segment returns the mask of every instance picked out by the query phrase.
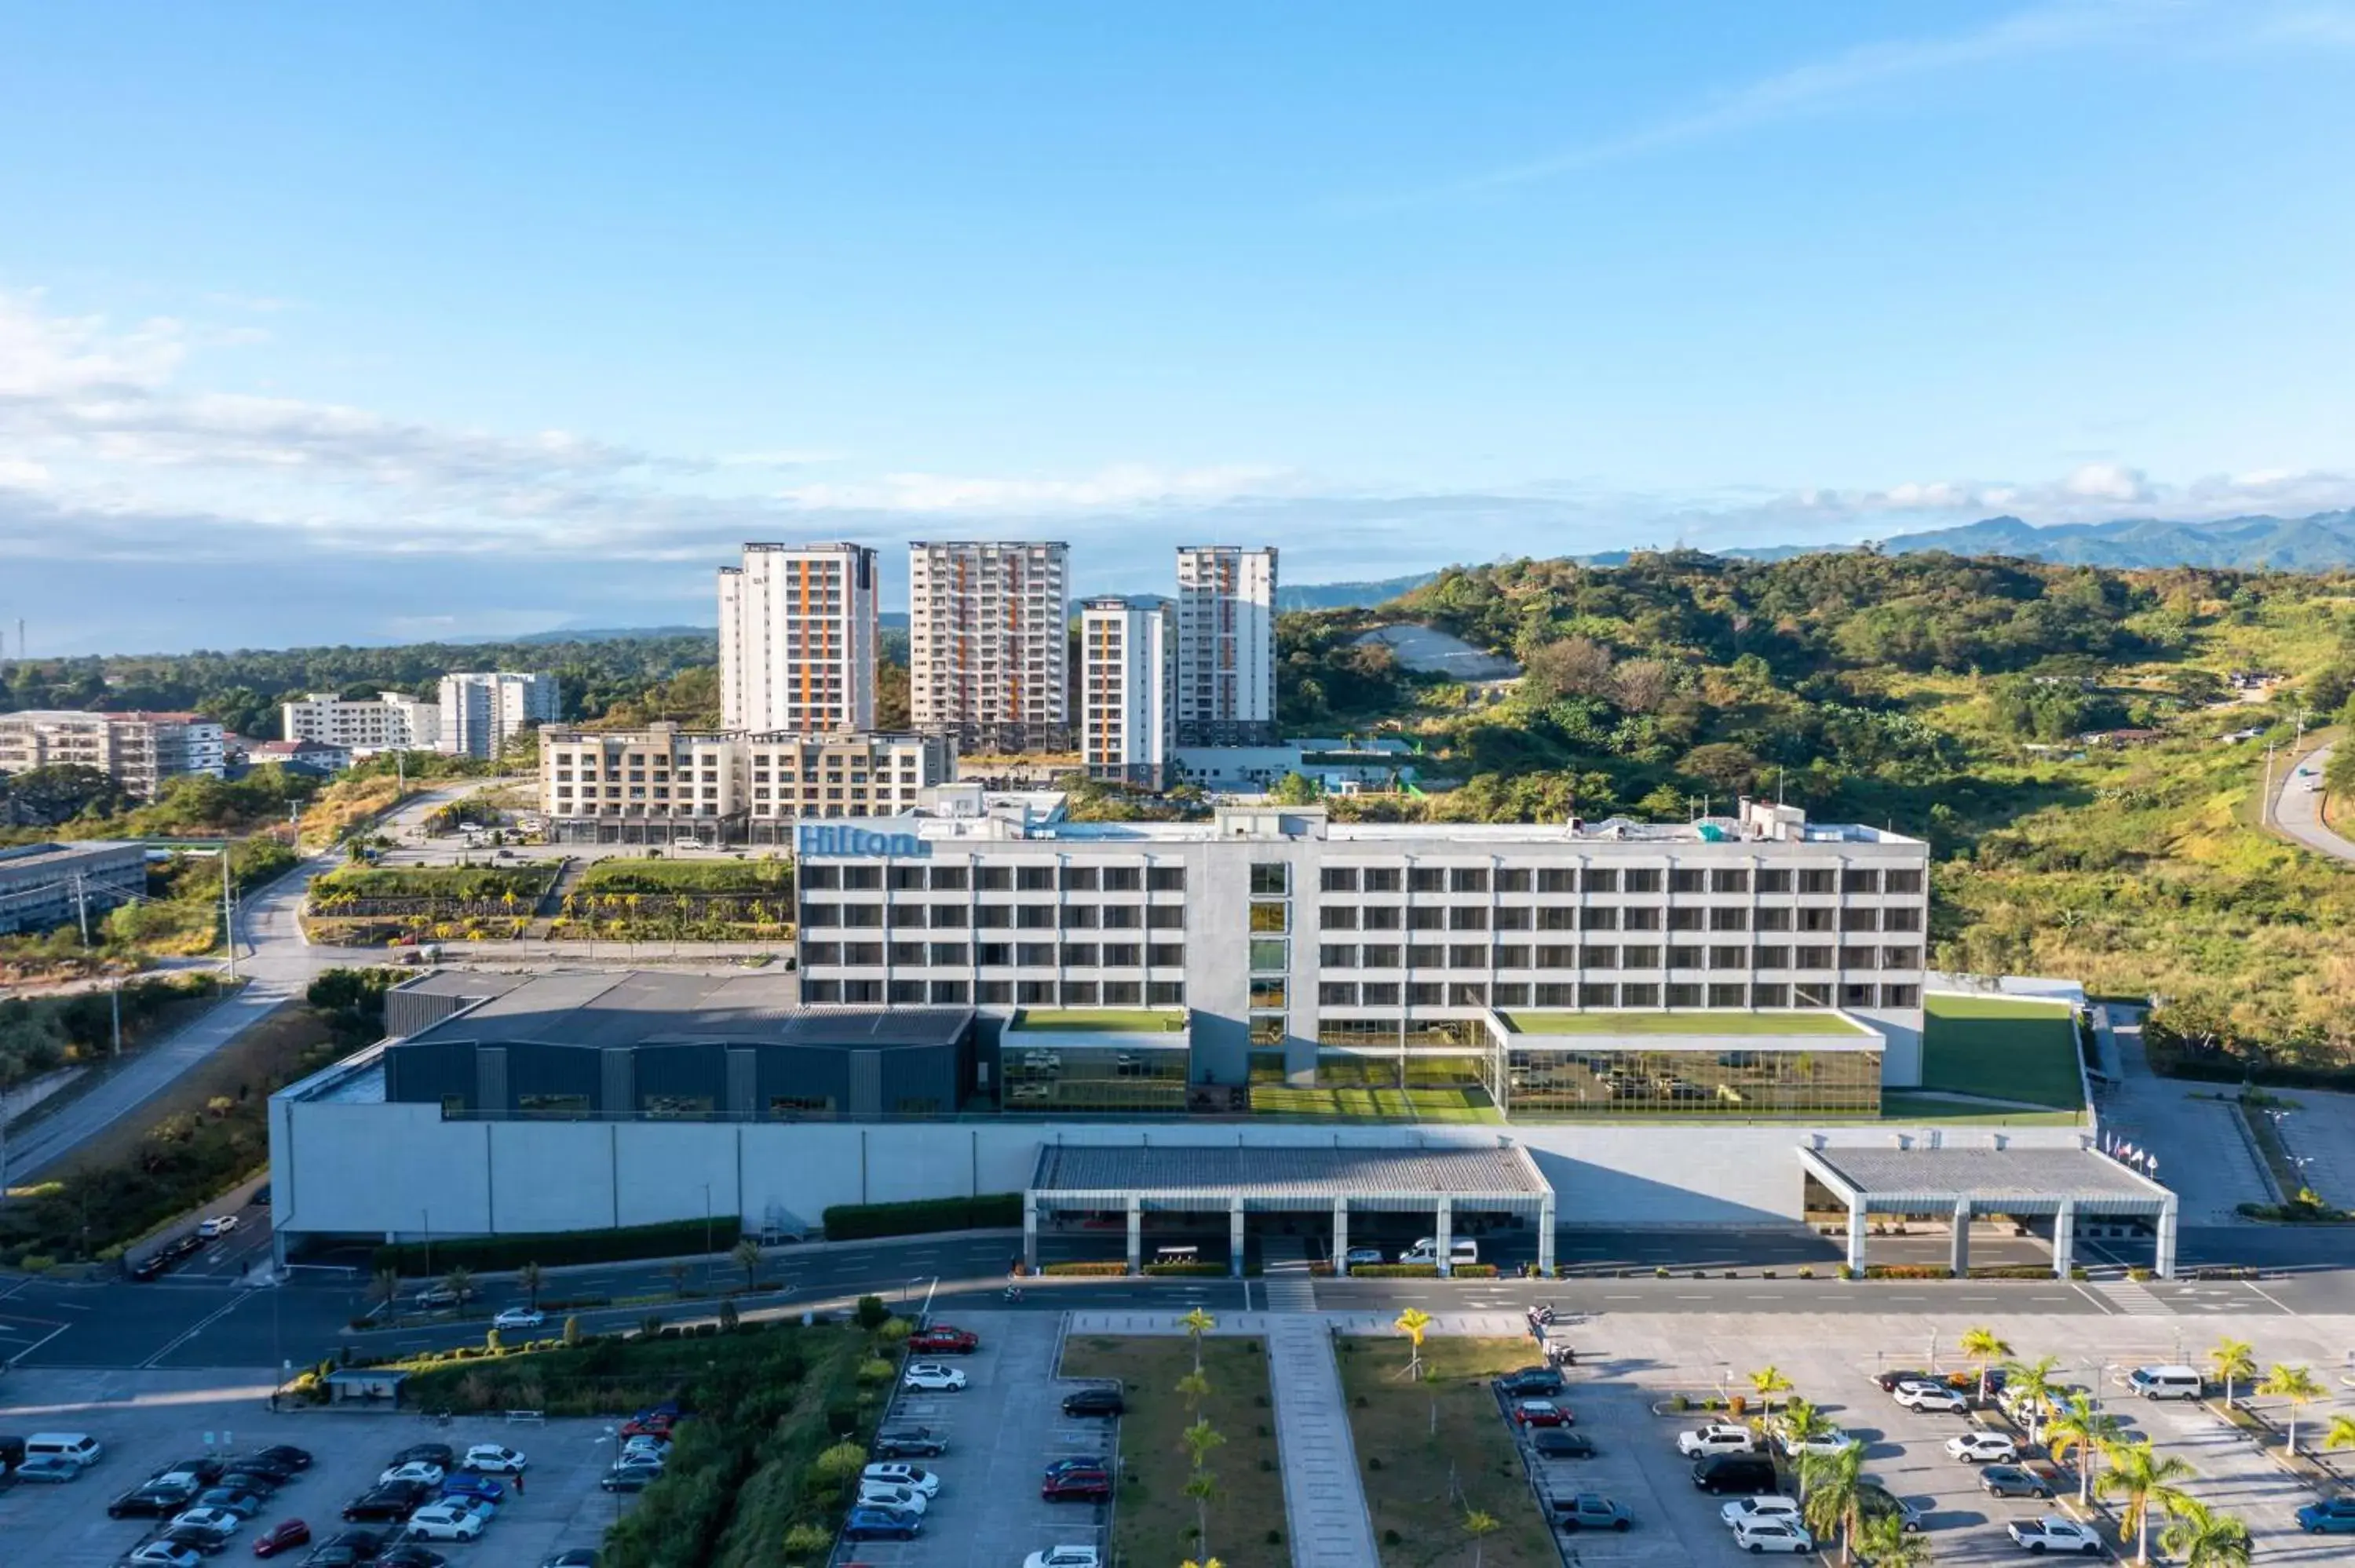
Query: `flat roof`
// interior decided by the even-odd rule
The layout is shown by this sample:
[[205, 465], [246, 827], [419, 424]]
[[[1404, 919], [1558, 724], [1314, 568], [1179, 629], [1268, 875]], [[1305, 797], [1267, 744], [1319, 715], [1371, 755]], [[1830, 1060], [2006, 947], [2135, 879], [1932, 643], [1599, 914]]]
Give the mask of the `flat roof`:
[[1042, 1148], [1029, 1189], [1040, 1197], [1117, 1201], [1132, 1195], [1174, 1198], [1257, 1198], [1264, 1200], [1324, 1200], [1388, 1196], [1433, 1200], [1444, 1194], [1505, 1202], [1540, 1198], [1551, 1191], [1529, 1154], [1517, 1145], [1401, 1149], [1367, 1147], [1053, 1143]]
[[2174, 1196], [2166, 1187], [2090, 1149], [1962, 1148], [1917, 1149], [1838, 1147], [1801, 1150], [1803, 1163], [1852, 1201], [1861, 1199], [1868, 1208], [1888, 1212], [1912, 1207], [1925, 1212], [1968, 1199], [1975, 1206], [2048, 1212], [2065, 1200], [2083, 1207], [2115, 1212], [2157, 1212]]
[[1602, 1035], [1720, 1036], [1742, 1034], [1781, 1036], [1859, 1035], [1878, 1033], [1835, 1011], [1753, 1012], [1732, 1010], [1556, 1012], [1515, 1010], [1497, 1014], [1514, 1033], [1528, 1035]]
[[955, 1041], [972, 1017], [970, 1009], [888, 1008], [802, 1008], [796, 977], [792, 974], [704, 975], [624, 970], [618, 973], [565, 972], [528, 977], [438, 974], [414, 987], [432, 993], [485, 999], [406, 1038], [401, 1047], [460, 1041], [486, 1044], [534, 1043], [595, 1048], [719, 1042], [880, 1047], [939, 1044]]
[[1186, 1011], [1176, 1009], [1087, 1009], [1021, 1008], [1007, 1022], [1007, 1031], [1046, 1033], [1158, 1033], [1185, 1034], [1189, 1022]]

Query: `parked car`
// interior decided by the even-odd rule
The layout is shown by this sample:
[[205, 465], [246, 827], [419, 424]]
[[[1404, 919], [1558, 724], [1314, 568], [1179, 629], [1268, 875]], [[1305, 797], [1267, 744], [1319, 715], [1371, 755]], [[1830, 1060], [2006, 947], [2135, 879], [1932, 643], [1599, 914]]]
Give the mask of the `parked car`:
[[1737, 1529], [1745, 1523], [1758, 1523], [1772, 1520], [1796, 1521], [1803, 1519], [1801, 1506], [1796, 1499], [1782, 1494], [1742, 1499], [1724, 1504], [1721, 1510], [1721, 1518], [1728, 1527]]
[[196, 1568], [203, 1562], [200, 1554], [191, 1549], [159, 1540], [146, 1542], [136, 1547], [123, 1559], [123, 1563], [135, 1568]]
[[302, 1568], [356, 1568], [378, 1562], [384, 1549], [387, 1537], [383, 1532], [365, 1531], [340, 1531], [303, 1560]]
[[1103, 1568], [1101, 1554], [1096, 1546], [1082, 1544], [1065, 1544], [1051, 1547], [1029, 1553], [1024, 1561], [1024, 1568]]
[[908, 1365], [903, 1377], [903, 1387], [911, 1391], [925, 1392], [962, 1392], [968, 1384], [968, 1376], [963, 1370], [934, 1362], [912, 1362]]
[[935, 1434], [927, 1426], [905, 1424], [883, 1427], [879, 1431], [873, 1446], [873, 1454], [881, 1458], [936, 1457], [947, 1453], [946, 1437]]
[[1348, 1249], [1344, 1255], [1345, 1266], [1379, 1266], [1385, 1262], [1385, 1255], [1380, 1247], [1359, 1246]]
[[312, 1538], [310, 1529], [305, 1521], [298, 1518], [291, 1518], [269, 1526], [257, 1536], [252, 1544], [253, 1554], [258, 1557], [272, 1557], [309, 1543]]
[[1773, 1461], [1760, 1454], [1722, 1453], [1698, 1457], [1689, 1472], [1696, 1489], [1714, 1494], [1743, 1493], [1761, 1494], [1775, 1492], [1778, 1481]]
[[379, 1485], [353, 1499], [341, 1510], [341, 1518], [349, 1522], [400, 1521], [424, 1501], [423, 1488], [408, 1484]]
[[921, 1529], [921, 1520], [915, 1514], [883, 1509], [853, 1508], [847, 1517], [842, 1531], [844, 1540], [854, 1542], [887, 1540], [910, 1541], [915, 1539]]
[[1567, 1384], [1561, 1371], [1551, 1367], [1531, 1366], [1518, 1369], [1494, 1379], [1494, 1386], [1508, 1398], [1550, 1396], [1563, 1392]]
[[599, 1479], [601, 1489], [612, 1493], [629, 1493], [642, 1491], [659, 1477], [659, 1467], [621, 1467], [610, 1471]]
[[166, 1543], [197, 1552], [200, 1556], [214, 1556], [226, 1550], [233, 1537], [226, 1532], [192, 1526], [169, 1526], [157, 1539]]
[[228, 1486], [211, 1488], [197, 1496], [194, 1506], [221, 1510], [232, 1513], [244, 1520], [250, 1520], [264, 1510], [268, 1505], [261, 1496]]
[[2017, 1444], [2009, 1435], [1990, 1431], [1974, 1431], [1956, 1435], [1946, 1441], [1945, 1448], [1949, 1457], [1968, 1463], [2009, 1462], [2019, 1458]]
[[226, 1509], [208, 1507], [187, 1509], [169, 1520], [171, 1528], [193, 1528], [225, 1536], [231, 1535], [242, 1528], [245, 1520], [243, 1516]]
[[862, 1483], [906, 1487], [915, 1489], [928, 1498], [937, 1497], [941, 1484], [940, 1474], [918, 1466], [902, 1462], [882, 1462], [869, 1464], [864, 1467], [861, 1477]]
[[1967, 1414], [1968, 1403], [1960, 1392], [1942, 1383], [1916, 1382], [1901, 1384], [1893, 1393], [1892, 1397], [1899, 1405], [1917, 1411]]
[[980, 1341], [976, 1334], [953, 1325], [941, 1324], [929, 1327], [911, 1336], [908, 1341], [909, 1351], [928, 1354], [969, 1354], [978, 1350]]
[[544, 1560], [538, 1568], [598, 1568], [596, 1550], [589, 1548], [573, 1548]]
[[395, 1466], [412, 1463], [428, 1463], [438, 1467], [445, 1472], [454, 1467], [454, 1452], [450, 1445], [439, 1443], [425, 1443], [410, 1446], [395, 1455], [391, 1462]]
[[446, 1568], [450, 1559], [418, 1543], [404, 1542], [392, 1546], [376, 1560], [375, 1568]]
[[529, 1462], [523, 1452], [496, 1444], [483, 1444], [467, 1448], [461, 1465], [464, 1469], [480, 1474], [511, 1475], [523, 1473]]
[[1121, 1392], [1114, 1388], [1095, 1387], [1080, 1390], [1064, 1397], [1060, 1403], [1061, 1413], [1068, 1416], [1108, 1417], [1120, 1415], [1124, 1413], [1124, 1400]]
[[666, 1439], [643, 1435], [623, 1440], [620, 1450], [623, 1459], [626, 1460], [634, 1457], [658, 1462], [666, 1461], [673, 1445]]
[[196, 1494], [184, 1487], [162, 1485], [152, 1481], [112, 1500], [107, 1506], [107, 1515], [112, 1519], [166, 1518], [180, 1511], [195, 1500]]
[[1632, 1515], [1625, 1507], [1601, 1494], [1582, 1493], [1567, 1496], [1558, 1496], [1552, 1499], [1552, 1512], [1556, 1528], [1566, 1531], [1603, 1529], [1624, 1532], [1632, 1527]]
[[233, 1467], [223, 1476], [218, 1489], [247, 1493], [262, 1499], [272, 1498], [288, 1478], [284, 1476], [246, 1469], [241, 1467]]
[[79, 1480], [84, 1467], [73, 1460], [56, 1456], [39, 1456], [26, 1459], [15, 1469], [14, 1478], [19, 1482], [64, 1483]]
[[1106, 1457], [1099, 1456], [1085, 1457], [1068, 1457], [1052, 1461], [1045, 1467], [1044, 1474], [1050, 1476], [1081, 1470], [1101, 1470], [1109, 1472], [1112, 1465]]
[[233, 1213], [208, 1217], [199, 1223], [197, 1233], [198, 1237], [208, 1240], [227, 1235], [238, 1228], [240, 1223], [240, 1215]]
[[2003, 1498], [2022, 1497], [2051, 1499], [2054, 1494], [2051, 1483], [2029, 1470], [2017, 1465], [2005, 1463], [1989, 1463], [1979, 1472], [1978, 1484], [1989, 1496]]
[[286, 1469], [291, 1473], [307, 1470], [313, 1463], [313, 1457], [306, 1451], [290, 1445], [274, 1445], [259, 1449], [246, 1457], [249, 1462], [258, 1460]]
[[191, 1485], [200, 1489], [216, 1485], [226, 1469], [226, 1461], [208, 1456], [177, 1461], [156, 1471], [152, 1478], [155, 1483]]
[[503, 1331], [540, 1329], [547, 1322], [546, 1314], [534, 1308], [509, 1308], [498, 1313], [493, 1320], [493, 1328]]
[[1802, 1439], [1787, 1430], [1778, 1435], [1778, 1445], [1785, 1455], [1795, 1457], [1804, 1455], [1835, 1455], [1859, 1441], [1840, 1428], [1834, 1426]]
[[2091, 1527], [2057, 1516], [2047, 1516], [2034, 1520], [2011, 1522], [2007, 1529], [2011, 1540], [2030, 1552], [2067, 1552], [2093, 1554], [2103, 1551], [2103, 1544]]
[[2295, 1516], [2299, 1528], [2310, 1533], [2355, 1533], [2355, 1496], [2342, 1496], [2306, 1505], [2297, 1510]]
[[378, 1484], [385, 1485], [400, 1482], [415, 1482], [428, 1487], [438, 1488], [448, 1473], [447, 1466], [431, 1460], [414, 1459], [394, 1465], [379, 1474]]
[[471, 1542], [480, 1537], [493, 1517], [493, 1510], [485, 1502], [453, 1500], [427, 1504], [412, 1512], [406, 1522], [406, 1535], [418, 1540]]
[[2170, 1399], [2194, 1400], [2204, 1393], [2204, 1380], [2200, 1372], [2188, 1365], [2168, 1364], [2136, 1368], [2127, 1377], [2126, 1383], [2132, 1391], [2149, 1400]]
[[1746, 1426], [1720, 1423], [1679, 1433], [1677, 1439], [1678, 1453], [1689, 1457], [1725, 1454], [1745, 1454], [1754, 1452], [1757, 1446], [1754, 1434]]
[[446, 1499], [476, 1501], [496, 1505], [505, 1500], [507, 1489], [497, 1480], [469, 1472], [461, 1471], [445, 1476], [441, 1487], [441, 1497]]
[[1869, 1521], [1894, 1515], [1899, 1520], [1903, 1533], [1920, 1533], [1923, 1528], [1923, 1515], [1921, 1510], [1896, 1497], [1878, 1483], [1866, 1482], [1857, 1489], [1858, 1506], [1862, 1517]]
[[889, 1483], [867, 1481], [861, 1478], [855, 1506], [898, 1509], [922, 1515], [928, 1510], [928, 1498], [916, 1489]]
[[1039, 1496], [1046, 1501], [1102, 1501], [1110, 1499], [1112, 1487], [1108, 1473], [1101, 1469], [1070, 1469], [1048, 1474], [1042, 1480]]
[[1776, 1552], [1791, 1553], [1808, 1552], [1814, 1551], [1814, 1540], [1806, 1526], [1796, 1520], [1764, 1520], [1739, 1523], [1734, 1528], [1734, 1540], [1737, 1546], [1753, 1553]]
[[1559, 1427], [1535, 1429], [1530, 1434], [1530, 1446], [1533, 1452], [1543, 1458], [1585, 1458], [1594, 1457], [1598, 1450], [1592, 1437], [1584, 1434]]
[[1513, 1403], [1511, 1412], [1514, 1422], [1524, 1427], [1559, 1427], [1574, 1425], [1573, 1412], [1566, 1405], [1550, 1399], [1523, 1399]]

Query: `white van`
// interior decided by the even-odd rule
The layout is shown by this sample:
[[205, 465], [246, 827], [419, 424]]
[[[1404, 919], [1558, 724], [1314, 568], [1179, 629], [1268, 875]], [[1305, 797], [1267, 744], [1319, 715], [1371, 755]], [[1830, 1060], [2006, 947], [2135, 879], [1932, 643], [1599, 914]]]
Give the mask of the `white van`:
[[72, 1433], [41, 1433], [29, 1436], [25, 1442], [25, 1457], [28, 1458], [50, 1457], [67, 1459], [85, 1468], [96, 1463], [102, 1456], [102, 1445], [87, 1435]]
[[2126, 1379], [2128, 1387], [2147, 1399], [2197, 1399], [2204, 1390], [2202, 1374], [2192, 1367], [2178, 1364], [2136, 1368]]
[[[1405, 1265], [1435, 1265], [1439, 1262], [1436, 1237], [1424, 1237], [1417, 1240], [1411, 1248], [1401, 1255], [1399, 1261]], [[1477, 1241], [1469, 1238], [1451, 1238], [1449, 1262], [1451, 1266], [1477, 1263], [1480, 1259]]]

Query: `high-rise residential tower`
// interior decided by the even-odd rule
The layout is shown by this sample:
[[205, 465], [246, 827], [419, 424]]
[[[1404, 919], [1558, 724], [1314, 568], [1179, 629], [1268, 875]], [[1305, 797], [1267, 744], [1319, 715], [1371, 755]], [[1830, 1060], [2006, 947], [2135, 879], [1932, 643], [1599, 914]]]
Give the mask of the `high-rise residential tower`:
[[1006, 541], [915, 542], [911, 545], [910, 718], [918, 731], [954, 736], [967, 753], [1060, 750], [1069, 746], [1068, 546], [1061, 543]]
[[804, 545], [747, 543], [741, 566], [719, 568], [719, 660], [724, 730], [805, 733], [875, 728], [879, 634], [877, 556], [873, 548], [847, 543]]
[[1081, 747], [1088, 777], [1158, 792], [1169, 784], [1175, 738], [1176, 612], [1173, 600], [1158, 596], [1091, 598], [1082, 603], [1081, 632]]
[[443, 676], [440, 685], [438, 749], [445, 753], [477, 758], [497, 758], [508, 741], [528, 726], [555, 722], [560, 715], [559, 684], [552, 673], [455, 673]]
[[1277, 550], [1210, 545], [1178, 548], [1177, 665], [1177, 735], [1180, 745], [1266, 745], [1277, 740], [1274, 604]]

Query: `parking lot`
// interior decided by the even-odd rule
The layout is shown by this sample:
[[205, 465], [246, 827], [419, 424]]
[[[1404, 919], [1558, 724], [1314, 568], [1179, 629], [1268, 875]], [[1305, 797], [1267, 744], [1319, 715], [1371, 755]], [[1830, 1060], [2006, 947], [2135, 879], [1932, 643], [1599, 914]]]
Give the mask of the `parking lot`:
[[971, 1354], [936, 1358], [968, 1373], [969, 1385], [959, 1393], [901, 1393], [887, 1425], [920, 1425], [948, 1439], [944, 1456], [912, 1461], [941, 1475], [942, 1489], [927, 1508], [919, 1539], [906, 1542], [872, 1542], [846, 1545], [835, 1561], [898, 1568], [1018, 1568], [1031, 1552], [1060, 1544], [1086, 1544], [1109, 1553], [1109, 1510], [1097, 1504], [1044, 1501], [1039, 1495], [1042, 1470], [1056, 1459], [1118, 1454], [1115, 1421], [1070, 1418], [1060, 1414], [1060, 1398], [1082, 1384], [1055, 1378], [1061, 1330], [1060, 1316], [1040, 1313], [960, 1313], [956, 1323], [980, 1334], [981, 1347]]
[[[377, 1525], [346, 1525], [338, 1516], [345, 1503], [372, 1485], [396, 1452], [417, 1443], [444, 1443], [461, 1453], [475, 1443], [499, 1443], [526, 1452], [530, 1461], [523, 1494], [508, 1493], [485, 1534], [474, 1544], [430, 1543], [454, 1564], [528, 1568], [566, 1547], [593, 1546], [629, 1499], [617, 1499], [596, 1488], [613, 1450], [602, 1422], [569, 1421], [512, 1425], [496, 1417], [457, 1418], [445, 1427], [406, 1414], [319, 1412], [272, 1414], [266, 1408], [266, 1385], [228, 1388], [218, 1374], [19, 1370], [9, 1374], [0, 1427], [17, 1436], [37, 1432], [86, 1433], [104, 1446], [104, 1457], [70, 1484], [11, 1486], [0, 1498], [6, 1543], [0, 1561], [54, 1568], [109, 1568], [136, 1545], [162, 1531], [159, 1520], [109, 1519], [108, 1502], [177, 1460], [283, 1444], [307, 1450], [314, 1463], [270, 1499], [268, 1508], [240, 1529], [218, 1561], [250, 1560], [252, 1538], [281, 1520], [298, 1517], [310, 1525], [314, 1544], [345, 1529], [385, 1529]], [[299, 1564], [304, 1548], [279, 1559]]]

